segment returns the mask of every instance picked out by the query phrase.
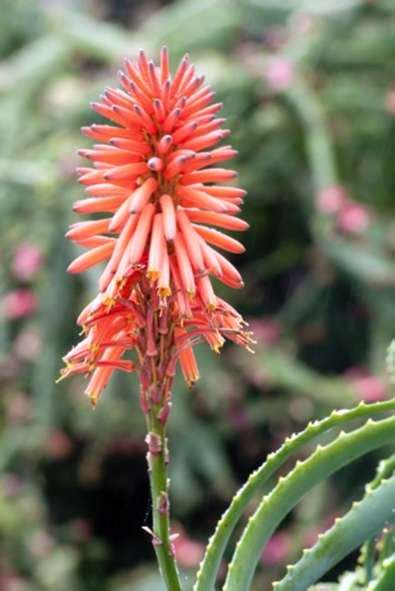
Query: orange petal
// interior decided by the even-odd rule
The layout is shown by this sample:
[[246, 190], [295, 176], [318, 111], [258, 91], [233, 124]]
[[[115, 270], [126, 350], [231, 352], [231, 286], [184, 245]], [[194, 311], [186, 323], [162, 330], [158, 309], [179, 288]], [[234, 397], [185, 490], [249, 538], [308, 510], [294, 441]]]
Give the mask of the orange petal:
[[182, 285], [186, 293], [192, 297], [195, 293], [195, 282], [191, 264], [182, 236], [178, 233], [174, 241], [176, 259]]
[[220, 168], [213, 168], [205, 170], [202, 171], [198, 171], [183, 175], [181, 181], [180, 181], [182, 185], [186, 185], [195, 183], [216, 182], [220, 182], [228, 180], [235, 178], [237, 175], [236, 171]]
[[171, 295], [170, 280], [170, 270], [169, 257], [166, 248], [164, 248], [163, 253], [163, 257], [161, 262], [159, 279], [158, 280], [158, 288], [159, 296], [163, 298], [163, 297], [167, 297]]
[[227, 205], [223, 203], [218, 199], [207, 194], [205, 191], [191, 187], [177, 187], [176, 192], [177, 196], [181, 197], [181, 203], [186, 206], [200, 208], [219, 212], [223, 212], [227, 210]]
[[107, 259], [111, 254], [113, 250], [115, 245], [115, 241], [98, 247], [91, 250], [83, 254], [78, 257], [68, 266], [67, 271], [71, 273], [78, 273], [82, 272], [95, 265]]
[[166, 46], [161, 47], [160, 57], [160, 61], [161, 79], [162, 85], [168, 78], [170, 73], [169, 66], [169, 57], [168, 50]]
[[145, 155], [151, 152], [150, 146], [144, 141], [138, 141], [133, 139], [129, 139], [117, 137], [113, 137], [109, 140], [109, 144], [110, 144], [120, 149], [125, 150], [131, 150], [129, 151], [140, 153]]
[[226, 235], [214, 229], [199, 225], [193, 224], [194, 229], [208, 242], [224, 250], [234, 253], [239, 254], [245, 252], [245, 247], [238, 241], [233, 238]]
[[229, 198], [242, 198], [246, 195], [246, 191], [242, 189], [236, 187], [224, 186], [205, 186], [205, 191], [209, 194], [216, 197]]
[[221, 266], [215, 254], [215, 251], [207, 244], [203, 238], [198, 235], [200, 242], [200, 246], [202, 253], [205, 265], [209, 272], [212, 273], [218, 277], [222, 276], [222, 271]]
[[130, 211], [134, 213], [142, 210], [144, 206], [148, 203], [149, 199], [156, 189], [158, 185], [158, 181], [154, 177], [150, 177], [138, 188], [134, 192], [131, 199], [130, 206]]
[[166, 194], [161, 196], [160, 200], [160, 204], [163, 214], [163, 224], [164, 234], [167, 241], [173, 241], [176, 235], [176, 221], [174, 204], [173, 199], [168, 195]]
[[243, 231], [249, 229], [249, 224], [243, 220], [230, 215], [216, 212], [197, 210], [199, 209], [190, 209], [185, 211], [192, 222], [207, 223], [230, 230], [239, 231]]
[[122, 257], [125, 252], [133, 233], [137, 223], [137, 215], [130, 214], [128, 218], [126, 223], [123, 228], [116, 242], [116, 245], [112, 254], [110, 261], [110, 268], [115, 272], [118, 267]]
[[131, 179], [147, 171], [147, 166], [145, 162], [137, 163], [128, 164], [112, 168], [104, 173], [104, 179], [109, 181], [126, 179], [130, 178]]
[[237, 270], [232, 263], [231, 263], [222, 255], [213, 249], [211, 250], [215, 255], [221, 267], [222, 273], [218, 278], [223, 283], [233, 288], [237, 289], [242, 288], [244, 284], [240, 274]]
[[130, 243], [129, 258], [130, 263], [133, 265], [139, 262], [143, 255], [150, 231], [151, 231], [152, 219], [156, 209], [152, 203], [148, 203], [140, 214], [137, 225], [136, 230]]
[[205, 305], [209, 311], [214, 311], [217, 306], [217, 302], [215, 294], [209, 277], [206, 275], [197, 279], [197, 290]]
[[199, 241], [192, 224], [183, 210], [178, 210], [177, 215], [177, 220], [184, 239], [184, 243], [192, 266], [195, 271], [200, 272], [204, 271], [204, 263]]
[[127, 197], [130, 192], [125, 188], [107, 183], [102, 183], [88, 186], [85, 190], [88, 195], [92, 197], [109, 197], [122, 196]]
[[66, 237], [72, 240], [79, 240], [93, 236], [93, 235], [107, 232], [110, 220], [108, 219], [103, 219], [101, 220], [89, 221], [77, 223], [70, 227], [69, 231], [66, 233]]
[[162, 215], [161, 213], [156, 213], [154, 217], [149, 252], [147, 275], [151, 281], [156, 280], [160, 274], [161, 262], [163, 258], [163, 253], [166, 248], [163, 232]]
[[129, 209], [132, 196], [131, 194], [121, 205], [116, 211], [111, 220], [109, 227], [109, 231], [112, 232], [116, 231], [126, 223], [127, 219], [130, 214]]
[[175, 74], [174, 79], [171, 85], [171, 89], [170, 92], [171, 96], [175, 96], [178, 90], [181, 83], [183, 77], [189, 65], [189, 55], [185, 54], [182, 59], [178, 68]]
[[112, 150], [79, 150], [78, 154], [83, 157], [95, 162], [102, 162], [110, 164], [113, 166], [115, 165], [126, 164], [132, 162], [137, 162], [141, 157], [140, 155], [130, 151], [115, 148]]
[[[108, 125], [104, 125], [94, 124], [89, 127], [82, 127], [81, 129], [82, 133], [88, 137], [102, 141], [106, 141], [111, 138], [116, 137], [129, 138], [131, 134], [131, 130], [126, 129]], [[137, 136], [142, 137], [140, 131]]]
[[105, 198], [90, 198], [78, 201], [74, 203], [73, 207], [73, 211], [80, 213], [88, 213], [109, 212], [113, 212], [117, 210], [119, 206], [123, 203], [125, 197], [111, 197]]

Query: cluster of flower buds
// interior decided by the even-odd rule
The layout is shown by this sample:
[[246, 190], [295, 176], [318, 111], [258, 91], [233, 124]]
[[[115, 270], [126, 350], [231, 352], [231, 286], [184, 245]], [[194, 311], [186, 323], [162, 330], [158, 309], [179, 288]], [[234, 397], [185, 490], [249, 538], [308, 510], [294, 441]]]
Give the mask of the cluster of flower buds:
[[[174, 76], [170, 74], [168, 51], [163, 47], [158, 67], [141, 50], [136, 61], [126, 60], [118, 78], [122, 88], [106, 90], [98, 103], [92, 103], [93, 110], [111, 121], [111, 125], [94, 124], [82, 129], [85, 135], [99, 142], [90, 149], [79, 150], [80, 155], [92, 162], [92, 167], [78, 169], [79, 182], [86, 187], [87, 197], [74, 203], [74, 211], [85, 214], [101, 214], [97, 219], [73, 224], [67, 234], [68, 239], [89, 250], [71, 263], [68, 269], [70, 273], [80, 273], [100, 263], [106, 263], [99, 280], [99, 294], [83, 311], [78, 320], [84, 331], [84, 339], [66, 355], [62, 376], [78, 373], [92, 374], [86, 391], [94, 405], [114, 370], [137, 371], [140, 377], [142, 406], [145, 411], [153, 404], [161, 405], [165, 421], [173, 378], [178, 362], [188, 384], [192, 384], [200, 377], [192, 347], [203, 339], [215, 352], [221, 348], [226, 337], [247, 348], [252, 341], [238, 312], [214, 293], [211, 276], [235, 289], [244, 286], [239, 271], [216, 249], [241, 254], [245, 249], [238, 240], [212, 227], [243, 232], [249, 225], [237, 217], [246, 192], [227, 183], [237, 176], [234, 171], [217, 165], [232, 158], [236, 153], [229, 145], [213, 148], [230, 133], [221, 127], [225, 120], [216, 116], [222, 105], [212, 102], [214, 94], [190, 62], [188, 55], [184, 56]], [[134, 351], [134, 359], [124, 359], [127, 351]]]

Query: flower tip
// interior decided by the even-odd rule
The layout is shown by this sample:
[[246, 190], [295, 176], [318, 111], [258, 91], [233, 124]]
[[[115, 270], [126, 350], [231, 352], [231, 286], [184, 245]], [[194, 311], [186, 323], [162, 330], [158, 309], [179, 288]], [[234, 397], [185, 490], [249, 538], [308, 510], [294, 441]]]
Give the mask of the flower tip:
[[122, 70], [118, 70], [117, 73], [117, 77], [120, 82], [125, 81], [127, 78], [125, 74]]
[[70, 263], [67, 268], [66, 271], [71, 274], [75, 274], [79, 272], [76, 270], [75, 261], [74, 261]]
[[146, 276], [151, 283], [153, 283], [158, 279], [160, 275], [160, 271], [155, 269], [148, 269], [146, 273]]
[[153, 171], [158, 172], [163, 169], [163, 160], [157, 157], [153, 157], [149, 159], [147, 163], [148, 168]]
[[89, 386], [85, 391], [84, 393], [89, 399], [92, 409], [95, 410], [99, 399], [100, 397], [100, 391], [90, 390]]
[[55, 380], [55, 384], [57, 384], [64, 380], [67, 376], [66, 372], [63, 370], [61, 370], [59, 377]]
[[98, 400], [98, 396], [94, 397], [93, 395], [89, 394], [88, 395], [90, 402], [92, 410], [96, 410]]

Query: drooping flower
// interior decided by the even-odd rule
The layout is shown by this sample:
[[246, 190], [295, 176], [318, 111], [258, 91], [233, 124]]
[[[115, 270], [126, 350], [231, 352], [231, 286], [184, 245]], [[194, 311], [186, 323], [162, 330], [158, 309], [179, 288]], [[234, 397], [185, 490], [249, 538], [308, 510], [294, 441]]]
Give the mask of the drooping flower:
[[[100, 218], [71, 225], [67, 237], [88, 250], [71, 263], [68, 270], [77, 274], [101, 263], [106, 263], [99, 280], [99, 294], [83, 311], [78, 320], [86, 336], [65, 358], [66, 366], [63, 375], [74, 373], [92, 374], [87, 393], [94, 404], [115, 369], [139, 372], [143, 409], [154, 403], [167, 401], [178, 361], [188, 385], [193, 383], [200, 377], [192, 347], [200, 340], [204, 340], [217, 352], [227, 337], [246, 347], [251, 341], [240, 315], [227, 303], [215, 295], [211, 280], [212, 275], [234, 289], [244, 285], [239, 272], [217, 249], [235, 253], [242, 253], [245, 247], [238, 241], [215, 228], [243, 231], [249, 226], [237, 217], [245, 192], [226, 183], [237, 176], [235, 172], [217, 165], [235, 156], [236, 152], [228, 145], [213, 147], [230, 133], [220, 127], [226, 120], [215, 117], [222, 105], [212, 102], [214, 94], [185, 55], [174, 76], [170, 74], [167, 49], [163, 47], [158, 67], [141, 50], [136, 62], [125, 60], [125, 69], [118, 74], [122, 89], [107, 88], [98, 103], [91, 104], [94, 110], [111, 121], [111, 125], [96, 124], [82, 129], [85, 135], [98, 141], [91, 150], [80, 150], [80, 155], [91, 161], [92, 167], [78, 169], [79, 182], [86, 186], [87, 198], [75, 202], [74, 209], [77, 213], [101, 214]], [[136, 360], [124, 359], [127, 350], [135, 350]]]

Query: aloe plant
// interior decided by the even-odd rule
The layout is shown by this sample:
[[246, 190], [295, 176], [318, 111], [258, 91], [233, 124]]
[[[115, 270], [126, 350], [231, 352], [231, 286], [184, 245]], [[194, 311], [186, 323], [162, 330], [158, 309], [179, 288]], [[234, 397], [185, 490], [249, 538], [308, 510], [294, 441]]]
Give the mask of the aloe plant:
[[[287, 439], [277, 452], [269, 455], [265, 463], [251, 475], [247, 482], [234, 497], [229, 508], [222, 517], [209, 543], [195, 583], [194, 591], [214, 591], [219, 567], [231, 535], [253, 497], [265, 488], [265, 493], [257, 509], [248, 522], [237, 544], [229, 568], [223, 591], [246, 591], [250, 588], [258, 561], [265, 545], [283, 519], [303, 496], [322, 480], [359, 457], [393, 441], [395, 429], [395, 417], [373, 421], [371, 417], [376, 414], [395, 409], [395, 400], [367, 405], [362, 403], [353, 409], [333, 412], [329, 417], [309, 424], [305, 430]], [[330, 530], [320, 537], [317, 543], [311, 550], [305, 551], [297, 564], [289, 567], [284, 578], [272, 587], [277, 591], [302, 591], [321, 577], [346, 555], [395, 521], [395, 459], [392, 457], [380, 464], [376, 478], [366, 487], [366, 493], [362, 500], [354, 505], [342, 519], [338, 519]], [[326, 432], [332, 432], [356, 420], [367, 417], [367, 422], [353, 431], [336, 433], [334, 440], [324, 446], [318, 444], [314, 451], [303, 461], [297, 460], [295, 466], [285, 477], [281, 476], [271, 491], [267, 490], [268, 481], [291, 456], [300, 451], [301, 447]], [[393, 570], [392, 557], [385, 557], [383, 569], [374, 585], [385, 585]]]

